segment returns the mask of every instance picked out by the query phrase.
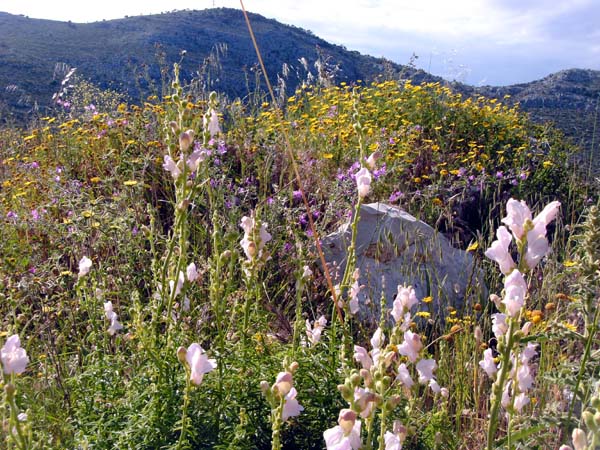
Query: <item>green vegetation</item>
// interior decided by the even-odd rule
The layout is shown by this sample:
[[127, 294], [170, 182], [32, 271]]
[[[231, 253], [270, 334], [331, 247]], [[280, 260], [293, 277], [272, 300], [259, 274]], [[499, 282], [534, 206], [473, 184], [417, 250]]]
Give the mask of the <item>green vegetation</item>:
[[[569, 164], [573, 150], [554, 128], [532, 124], [518, 109], [495, 100], [462, 97], [437, 83], [379, 81], [356, 86], [306, 83], [285, 99], [283, 111], [259, 95], [244, 103], [198, 91], [198, 83], [179, 84], [177, 75], [162, 100], [152, 95], [139, 106], [126, 104], [118, 95], [81, 82], [62, 95], [69, 108], [45, 117], [25, 132], [6, 127], [0, 134], [0, 327], [2, 344], [17, 334], [29, 360], [13, 344], [10, 361], [3, 353], [3, 389], [1, 438], [8, 448], [215, 448], [219, 449], [324, 448], [323, 431], [332, 439], [359, 439], [364, 449], [389, 447], [402, 440], [407, 449], [476, 448], [559, 448], [577, 427], [591, 440], [597, 429], [593, 416], [597, 403], [597, 261], [597, 186]], [[362, 202], [381, 201], [395, 204], [446, 234], [456, 245], [471, 252], [485, 274], [490, 293], [500, 294], [511, 283], [499, 276], [497, 265], [486, 256], [510, 197], [525, 200], [535, 214], [551, 201], [561, 201], [560, 212], [543, 224], [553, 249], [538, 263], [527, 262], [534, 236], [515, 242], [512, 254], [525, 278], [524, 305], [506, 319], [506, 343], [497, 344], [499, 319], [490, 315], [508, 306], [484, 300], [457, 311], [451, 304], [444, 320], [425, 311], [431, 298], [415, 299], [406, 286], [394, 311], [383, 317], [378, 331], [365, 327], [351, 312], [353, 263], [337, 290], [327, 282], [315, 242], [353, 215]], [[523, 373], [508, 370], [508, 363], [535, 372], [534, 386], [522, 387]], [[501, 358], [504, 362], [496, 389], [486, 374]], [[508, 405], [489, 395], [497, 389], [511, 393]], [[370, 183], [355, 174], [370, 167]], [[436, 327], [412, 318], [416, 315], [432, 320]], [[435, 360], [435, 378], [426, 374]], [[371, 168], [368, 155], [380, 156]], [[536, 342], [535, 357], [527, 345]]]

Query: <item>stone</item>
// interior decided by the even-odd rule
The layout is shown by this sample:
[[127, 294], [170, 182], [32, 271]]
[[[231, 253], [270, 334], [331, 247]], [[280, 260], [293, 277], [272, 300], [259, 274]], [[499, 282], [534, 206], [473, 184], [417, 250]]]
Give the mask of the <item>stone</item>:
[[[398, 208], [382, 203], [372, 203], [361, 206], [357, 230], [356, 249], [356, 266], [360, 271], [359, 283], [362, 287], [358, 296], [360, 309], [358, 315], [363, 320], [378, 322], [383, 291], [387, 308], [391, 310], [398, 285], [409, 285], [414, 287], [418, 300], [432, 296], [432, 301], [414, 308], [413, 313], [420, 310], [430, 312], [432, 319], [448, 317], [449, 307], [456, 308], [460, 317], [463, 308], [471, 302], [480, 301], [488, 295], [481, 270], [477, 268], [472, 255], [451, 245], [449, 240], [430, 226]], [[331, 270], [334, 283], [341, 282], [347, 259], [347, 249], [351, 241], [351, 221], [342, 225], [338, 231], [323, 238], [322, 245], [326, 260]], [[470, 307], [464, 314], [472, 314]]]

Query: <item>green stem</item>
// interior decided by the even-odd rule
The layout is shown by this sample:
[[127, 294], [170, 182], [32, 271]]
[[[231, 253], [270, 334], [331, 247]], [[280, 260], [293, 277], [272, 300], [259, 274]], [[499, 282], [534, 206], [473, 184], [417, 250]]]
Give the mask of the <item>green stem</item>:
[[184, 440], [185, 442], [185, 437], [187, 430], [187, 413], [189, 404], [189, 400], [191, 387], [191, 380], [189, 374], [186, 370], [186, 388], [184, 394], [184, 400], [182, 408], [181, 431], [176, 449], [177, 450], [181, 450]]
[[514, 337], [516, 325], [516, 320], [511, 317], [510, 322], [509, 329], [506, 336], [506, 344], [502, 354], [502, 360], [500, 372], [497, 379], [492, 388], [493, 402], [488, 425], [487, 438], [487, 450], [492, 450], [494, 447], [495, 437], [498, 426], [498, 416], [501, 404], [502, 396], [507, 377], [510, 371], [510, 359], [512, 347], [514, 344]]

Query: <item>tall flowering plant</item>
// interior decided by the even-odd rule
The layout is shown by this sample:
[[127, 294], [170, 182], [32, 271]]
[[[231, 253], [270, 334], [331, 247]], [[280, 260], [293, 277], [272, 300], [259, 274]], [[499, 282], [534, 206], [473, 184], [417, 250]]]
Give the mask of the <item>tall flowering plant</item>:
[[[507, 226], [500, 226], [496, 232], [497, 239], [484, 254], [498, 264], [500, 271], [505, 275], [503, 296], [499, 297], [495, 295], [491, 297], [500, 312], [492, 315], [492, 330], [497, 340], [498, 364], [492, 349], [486, 349], [480, 366], [493, 381], [490, 415], [487, 433], [487, 448], [491, 450], [494, 446], [501, 407], [506, 411], [508, 418], [508, 448], [510, 448], [512, 416], [521, 412], [530, 401], [528, 394], [534, 383], [531, 361], [536, 355], [536, 345], [532, 343], [522, 346], [522, 338], [528, 334], [532, 324], [529, 322], [522, 324], [522, 317], [528, 294], [528, 285], [524, 275], [535, 267], [550, 249], [547, 238], [547, 225], [556, 218], [560, 204], [558, 201], [550, 202], [534, 219], [529, 208], [524, 201], [510, 199], [507, 204], [507, 215], [501, 221]], [[517, 263], [513, 259], [510, 247], [514, 241], [519, 257]]]

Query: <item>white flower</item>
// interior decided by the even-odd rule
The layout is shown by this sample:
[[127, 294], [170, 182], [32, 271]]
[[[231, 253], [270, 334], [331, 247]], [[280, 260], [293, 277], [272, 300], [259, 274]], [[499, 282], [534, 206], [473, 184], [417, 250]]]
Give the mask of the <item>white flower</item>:
[[516, 239], [521, 240], [524, 236], [524, 228], [526, 220], [531, 220], [532, 215], [530, 210], [524, 201], [518, 201], [512, 198], [508, 200], [506, 207], [507, 211], [507, 217], [503, 218], [501, 221], [509, 227]]
[[354, 399], [356, 407], [361, 411], [359, 415], [363, 418], [367, 418], [370, 416], [373, 409], [373, 402], [377, 399], [373, 392], [368, 389], [364, 389], [360, 387], [356, 387], [354, 391]]
[[356, 345], [354, 347], [354, 353], [353, 358], [362, 365], [363, 368], [368, 370], [373, 366], [373, 362], [366, 349], [363, 347]]
[[512, 240], [510, 233], [504, 226], [500, 226], [496, 233], [498, 239], [492, 243], [489, 249], [485, 252], [485, 256], [495, 261], [499, 264], [500, 271], [505, 275], [509, 274], [511, 270], [516, 266], [508, 250], [510, 244]]
[[170, 294], [171, 295], [175, 297], [176, 297], [180, 294], [184, 284], [185, 280], [184, 273], [180, 270], [178, 278], [176, 283], [174, 280], [169, 280]]
[[586, 434], [583, 430], [579, 428], [575, 428], [572, 433], [572, 441], [574, 450], [587, 450], [588, 444]]
[[9, 337], [0, 351], [0, 359], [3, 365], [4, 373], [9, 374], [20, 374], [24, 372], [29, 362], [29, 359], [25, 350], [21, 346], [19, 335], [15, 334]]
[[496, 338], [499, 339], [508, 331], [508, 325], [506, 322], [507, 315], [500, 313], [496, 313], [491, 315], [492, 321], [492, 330]]
[[405, 387], [409, 389], [413, 386], [414, 382], [411, 377], [409, 372], [405, 364], [403, 363], [399, 365], [398, 370], [398, 374], [395, 380], [399, 380]]
[[23, 413], [19, 413], [17, 417], [18, 421], [23, 422], [27, 421], [28, 416], [26, 415], [28, 414], [21, 412]]
[[92, 261], [87, 256], [83, 256], [79, 262], [79, 272], [78, 277], [82, 277], [88, 274], [89, 273], [92, 266]]
[[304, 409], [298, 402], [296, 399], [297, 392], [295, 388], [292, 387], [288, 393], [285, 397], [285, 400], [282, 413], [282, 420], [284, 421], [291, 417], [298, 416]]
[[110, 325], [107, 331], [112, 337], [115, 333], [123, 328], [122, 324], [118, 320], [118, 316], [113, 310], [113, 306], [111, 300], [104, 303], [105, 318], [110, 321]]
[[190, 379], [194, 384], [199, 385], [202, 383], [203, 375], [211, 371], [217, 367], [216, 360], [214, 359], [208, 359], [204, 351], [200, 345], [193, 342], [187, 350], [185, 357], [191, 371], [190, 374]]
[[482, 369], [483, 369], [490, 378], [494, 378], [494, 375], [497, 371], [497, 366], [494, 360], [492, 348], [489, 348], [484, 351], [484, 359], [478, 363]]
[[522, 275], [516, 268], [505, 279], [504, 283], [505, 293], [502, 302], [506, 307], [507, 313], [513, 318], [517, 316], [522, 308], [527, 291], [527, 285]]
[[305, 265], [303, 268], [302, 279], [308, 279], [313, 276], [313, 272], [312, 271], [308, 265]]
[[525, 348], [523, 350], [521, 354], [521, 361], [523, 364], [527, 364], [531, 359], [537, 355], [536, 349], [537, 345], [537, 344], [529, 342]]
[[323, 434], [326, 444], [326, 448], [329, 450], [358, 450], [361, 446], [361, 421], [356, 419], [356, 414], [354, 411], [347, 409], [341, 409], [338, 420], [338, 425], [330, 429], [326, 430]]
[[417, 300], [416, 294], [412, 286], [408, 286], [399, 285], [397, 288], [397, 294], [393, 303], [393, 308], [391, 313], [397, 323], [399, 323], [404, 314], [408, 312], [412, 307], [418, 303], [418, 298]]
[[524, 364], [519, 367], [517, 371], [517, 380], [520, 392], [527, 392], [533, 385], [534, 380], [529, 367], [527, 364]]
[[387, 431], [386, 430], [384, 437], [385, 446], [385, 450], [402, 450], [402, 442], [401, 442], [399, 437], [391, 432]]
[[363, 166], [355, 175], [357, 186], [358, 193], [361, 198], [363, 198], [367, 196], [370, 190], [371, 179], [371, 175], [368, 169]]
[[210, 120], [208, 120], [208, 124], [205, 116], [204, 119], [204, 124], [205, 128], [209, 131], [210, 136], [213, 137], [219, 133], [221, 132], [219, 125], [217, 112], [213, 109], [211, 109], [210, 116]]
[[186, 271], [187, 279], [191, 282], [198, 280], [200, 275], [195, 264], [195, 263], [192, 262], [187, 266]]
[[502, 407], [506, 409], [510, 404], [511, 397], [510, 394], [510, 383], [507, 383], [503, 391], [501, 399], [501, 403]]
[[437, 367], [436, 361], [433, 359], [422, 359], [416, 363], [416, 367], [419, 377], [418, 379], [419, 383], [424, 384], [428, 382], [434, 378], [433, 372]]
[[439, 385], [437, 381], [433, 378], [430, 380], [429, 381], [429, 386], [434, 393], [441, 393], [442, 389]]
[[536, 223], [534, 223], [534, 228], [527, 232], [527, 247], [525, 255], [525, 260], [529, 268], [533, 269], [546, 254], [550, 248], [546, 236], [546, 225], [542, 222]]
[[275, 383], [273, 386], [273, 390], [277, 392], [282, 396], [286, 396], [289, 393], [293, 386], [293, 377], [291, 373], [286, 371], [287, 372], [281, 372], [277, 375]]
[[172, 176], [174, 180], [177, 180], [181, 174], [181, 171], [175, 162], [171, 157], [170, 155], [165, 155], [164, 157], [164, 161], [163, 168], [171, 173]]
[[520, 413], [523, 407], [529, 403], [530, 401], [529, 397], [524, 393], [520, 393], [515, 397], [514, 402], [514, 408]]
[[200, 163], [205, 161], [209, 155], [209, 151], [203, 148], [196, 148], [189, 156], [186, 162], [190, 171], [195, 172], [198, 168]]
[[416, 362], [419, 353], [423, 346], [420, 336], [409, 330], [404, 333], [404, 341], [398, 347], [398, 352], [402, 355], [407, 357], [410, 362]]
[[315, 320], [312, 328], [308, 319], [306, 321], [306, 333], [309, 341], [313, 346], [317, 344], [320, 340], [322, 335], [323, 330], [327, 323], [327, 319], [323, 315], [319, 319]]

